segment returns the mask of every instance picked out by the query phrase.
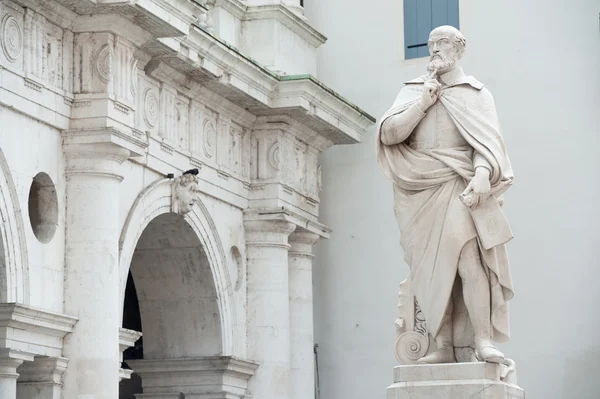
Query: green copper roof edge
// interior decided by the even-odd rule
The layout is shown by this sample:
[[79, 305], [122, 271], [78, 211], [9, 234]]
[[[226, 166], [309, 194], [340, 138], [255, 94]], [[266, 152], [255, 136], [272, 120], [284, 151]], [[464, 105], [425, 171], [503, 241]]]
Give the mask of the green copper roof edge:
[[292, 75], [280, 75], [276, 74], [265, 67], [257, 61], [241, 52], [241, 51], [218, 36], [195, 24], [194, 25], [197, 29], [208, 35], [212, 38], [238, 55], [255, 66], [263, 72], [281, 82], [290, 81], [308, 80], [315, 84], [347, 105], [359, 113], [370, 121], [375, 123], [376, 119], [365, 111], [338, 93], [321, 82], [310, 74]]

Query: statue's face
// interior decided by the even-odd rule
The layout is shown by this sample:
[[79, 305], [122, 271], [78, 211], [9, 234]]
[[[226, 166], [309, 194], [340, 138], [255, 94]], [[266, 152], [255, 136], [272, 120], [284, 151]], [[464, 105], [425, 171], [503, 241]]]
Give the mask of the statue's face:
[[433, 31], [429, 39], [428, 44], [431, 57], [430, 58], [430, 63], [427, 69], [430, 71], [438, 70], [438, 74], [445, 73], [453, 68], [457, 60], [457, 53], [452, 35], [444, 32], [437, 32]]
[[177, 191], [177, 197], [179, 208], [180, 214], [185, 214], [189, 213], [192, 209], [196, 200], [196, 196], [193, 190], [188, 187], [179, 187]]

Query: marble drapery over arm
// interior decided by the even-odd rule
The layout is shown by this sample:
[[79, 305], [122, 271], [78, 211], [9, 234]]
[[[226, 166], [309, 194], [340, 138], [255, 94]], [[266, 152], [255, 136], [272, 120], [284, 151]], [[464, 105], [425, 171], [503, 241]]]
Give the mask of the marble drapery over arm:
[[[443, 88], [439, 99], [445, 107], [460, 132], [474, 150], [473, 162], [474, 166], [484, 166], [490, 168], [490, 179], [495, 197], [499, 196], [513, 183], [514, 177], [512, 168], [501, 133], [498, 119], [492, 95], [481, 83], [469, 76]], [[387, 140], [383, 140], [382, 134], [384, 125], [394, 117], [403, 113], [409, 113], [420, 97], [425, 79], [423, 77], [407, 82], [406, 86], [401, 90], [393, 105], [382, 118], [378, 127], [376, 144], [378, 160], [385, 176], [397, 184], [401, 185], [394, 170], [400, 144], [386, 145]], [[472, 174], [462, 175], [468, 180], [472, 179]]]
[[406, 111], [392, 116], [385, 121], [382, 125], [381, 134], [381, 140], [383, 144], [388, 145], [398, 144], [406, 140], [410, 135], [414, 129], [426, 114], [422, 111], [416, 103], [413, 103]]

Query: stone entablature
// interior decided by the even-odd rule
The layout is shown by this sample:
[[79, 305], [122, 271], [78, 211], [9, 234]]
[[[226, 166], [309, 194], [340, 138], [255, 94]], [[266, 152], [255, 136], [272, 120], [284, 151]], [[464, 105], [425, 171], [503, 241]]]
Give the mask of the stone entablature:
[[[73, 135], [88, 129], [114, 129], [147, 149], [132, 160], [164, 174], [197, 166], [210, 194], [243, 209], [249, 206], [286, 206], [301, 214], [316, 220], [318, 214], [319, 170], [317, 163], [318, 154], [333, 144], [356, 142], [373, 119], [309, 76], [279, 76], [261, 66], [212, 34], [192, 24], [196, 19], [191, 16], [207, 11], [206, 6], [183, 0], [169, 2], [171, 19], [138, 5], [125, 12], [107, 4], [82, 6], [84, 2], [62, 1], [64, 7], [55, 3], [27, 1], [28, 8], [8, 0], [0, 2], [3, 34], [2, 38], [0, 103]], [[294, 14], [271, 5], [247, 7], [246, 12], [261, 20], [258, 11], [263, 8], [278, 18], [282, 15], [305, 28], [306, 23]], [[156, 23], [137, 25], [130, 23], [128, 16], [136, 21], [156, 18]], [[97, 13], [91, 16], [77, 15], [84, 12]], [[180, 37], [168, 38], [163, 35], [176, 35]]]

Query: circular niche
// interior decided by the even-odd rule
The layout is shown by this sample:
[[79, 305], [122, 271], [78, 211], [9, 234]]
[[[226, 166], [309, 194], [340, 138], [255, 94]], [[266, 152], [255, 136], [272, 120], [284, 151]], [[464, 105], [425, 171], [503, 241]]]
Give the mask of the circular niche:
[[47, 243], [51, 241], [56, 231], [58, 219], [58, 202], [55, 185], [52, 180], [46, 173], [40, 172], [34, 178], [30, 188], [28, 202], [29, 217], [33, 232], [38, 240], [43, 243]]

